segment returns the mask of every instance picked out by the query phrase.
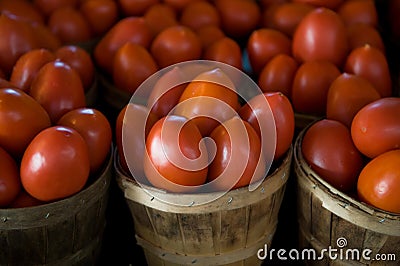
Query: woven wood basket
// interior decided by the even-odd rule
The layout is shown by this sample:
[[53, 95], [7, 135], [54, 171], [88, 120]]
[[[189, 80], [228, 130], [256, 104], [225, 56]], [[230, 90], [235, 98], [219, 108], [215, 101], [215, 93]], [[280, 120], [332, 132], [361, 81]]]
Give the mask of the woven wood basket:
[[[284, 194], [286, 185], [290, 172], [292, 153], [292, 147], [279, 167], [272, 174], [268, 176], [258, 188], [251, 192], [245, 187], [233, 190], [214, 201], [201, 205], [190, 205], [185, 206], [173, 205], [159, 200], [150, 194], [122, 171], [117, 158], [114, 160], [116, 172], [117, 181], [124, 194], [133, 218], [137, 242], [143, 249], [148, 265], [248, 265], [254, 266], [263, 263], [257, 257], [257, 251], [266, 244], [270, 245], [278, 223], [278, 214]], [[206, 198], [213, 198], [213, 193], [193, 194], [179, 194], [167, 193], [167, 196], [177, 200], [197, 202], [202, 201]], [[151, 190], [153, 195], [160, 193], [165, 196], [166, 192], [154, 188], [146, 187]]]
[[112, 156], [110, 151], [110, 157], [99, 177], [85, 189], [71, 197], [51, 203], [33, 207], [10, 209], [0, 209], [0, 265], [69, 265], [94, 265], [100, 253], [103, 233], [106, 221], [105, 215], [108, 199], [108, 191], [112, 170]]
[[[297, 191], [299, 234], [300, 248], [310, 248], [316, 251], [317, 255], [321, 254], [321, 249], [337, 248], [337, 258], [333, 259], [326, 253], [322, 260], [308, 260], [306, 264], [315, 265], [400, 265], [400, 216], [374, 208], [358, 201], [334, 188], [317, 175], [306, 163], [301, 153], [301, 144], [306, 128], [297, 137], [294, 150], [294, 170], [297, 181]], [[383, 254], [387, 260], [383, 261], [374, 260], [376, 254]], [[361, 252], [368, 249], [372, 251], [363, 257]]]

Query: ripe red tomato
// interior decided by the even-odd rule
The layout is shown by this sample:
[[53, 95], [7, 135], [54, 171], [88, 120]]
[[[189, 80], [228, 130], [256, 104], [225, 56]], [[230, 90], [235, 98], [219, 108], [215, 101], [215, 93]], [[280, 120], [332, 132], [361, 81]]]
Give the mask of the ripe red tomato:
[[359, 23], [353, 24], [347, 27], [348, 38], [350, 47], [350, 51], [368, 44], [369, 45], [376, 48], [385, 53], [385, 46], [381, 35], [377, 29], [367, 24]]
[[48, 16], [52, 13], [57, 9], [65, 7], [70, 7], [74, 8], [77, 6], [78, 0], [33, 0], [34, 5], [38, 7], [42, 13], [46, 16]]
[[344, 62], [348, 53], [349, 48], [346, 29], [344, 24], [340, 16], [332, 10], [325, 8], [317, 8], [307, 14], [297, 27], [293, 37], [292, 53], [295, 58], [301, 62], [316, 60], [324, 60], [329, 61], [340, 67]]
[[27, 148], [21, 162], [20, 174], [23, 187], [32, 196], [42, 201], [51, 201], [64, 198], [72, 195], [78, 192], [84, 187], [89, 176], [90, 166], [88, 148], [86, 143], [82, 136], [76, 131], [70, 128], [59, 126], [54, 126], [41, 131], [32, 141]]
[[173, 192], [187, 192], [193, 190], [193, 186], [198, 186], [205, 183], [207, 177], [208, 167], [208, 157], [205, 143], [201, 142], [202, 136], [196, 125], [191, 121], [183, 117], [174, 115], [170, 115], [160, 119], [154, 125], [150, 131], [146, 141], [146, 153], [144, 157], [144, 170], [147, 178], [153, 186]]
[[41, 68], [36, 77], [32, 82], [30, 93], [31, 96], [42, 105], [49, 115], [52, 122], [56, 123], [62, 115], [71, 110], [81, 107], [85, 107], [86, 103], [83, 85], [78, 72], [62, 61], [53, 61], [46, 64]]
[[201, 1], [203, 0], [163, 0], [163, 2], [170, 6], [175, 10], [178, 12], [180, 12], [188, 5], [193, 2]]
[[38, 44], [37, 48], [43, 48], [47, 49], [51, 51], [54, 51], [59, 48], [62, 44], [61, 40], [46, 26], [48, 25], [40, 24], [32, 24], [32, 31], [35, 33], [37, 40], [39, 44]]
[[40, 12], [37, 7], [33, 5], [34, 4], [30, 1], [22, 0], [2, 0], [4, 1], [0, 1], [0, 12], [6, 14], [11, 14], [14, 16], [18, 17], [18, 19], [26, 21], [31, 23], [35, 23], [44, 24], [44, 17]]
[[301, 113], [323, 116], [326, 111], [327, 97], [329, 88], [334, 80], [341, 74], [340, 70], [332, 63], [328, 61], [308, 61], [299, 66], [293, 81], [291, 98], [294, 109], [298, 112]]
[[83, 137], [88, 146], [90, 165], [90, 172], [93, 174], [99, 171], [109, 155], [112, 141], [112, 130], [109, 122], [106, 116], [98, 110], [91, 108], [79, 108], [68, 112], [61, 117], [57, 124], [74, 129]]
[[380, 95], [370, 82], [358, 75], [343, 73], [333, 81], [328, 91], [326, 111], [326, 117], [341, 122], [349, 128], [351, 128], [351, 124], [355, 115], [361, 108], [370, 103], [381, 98]]
[[344, 192], [349, 192], [356, 188], [357, 180], [359, 174], [363, 166], [363, 160], [361, 154], [354, 145], [350, 134], [350, 130], [343, 124], [334, 120], [324, 119], [316, 122], [308, 128], [303, 137], [301, 148], [305, 160], [316, 173], [334, 187]]
[[400, 214], [400, 173], [399, 169], [400, 161], [400, 149], [389, 151], [378, 156], [372, 160], [364, 167], [359, 176], [357, 186], [358, 195], [361, 201], [386, 211]]
[[378, 14], [376, 9], [374, 0], [349, 0], [345, 1], [338, 7], [337, 12], [342, 18], [346, 25], [356, 24], [360, 23], [369, 25], [375, 28], [378, 24]]
[[0, 207], [5, 207], [9, 205], [18, 195], [21, 189], [21, 185], [17, 163], [15, 161], [4, 149], [0, 147], [0, 167], [1, 171], [0, 176]]
[[344, 0], [292, 0], [293, 2], [298, 3], [308, 4], [313, 5], [317, 7], [325, 7], [330, 9], [334, 9], [338, 7]]
[[156, 4], [160, 3], [160, 0], [119, 0], [117, 1], [122, 11], [125, 16], [141, 16], [152, 6]]
[[25, 92], [29, 93], [30, 88], [32, 81], [36, 76], [40, 69], [43, 65], [56, 59], [55, 55], [50, 51], [46, 49], [34, 49], [27, 52], [20, 57], [15, 64], [11, 73], [10, 82]]
[[257, 181], [264, 177], [266, 173], [266, 163], [264, 159], [261, 155], [261, 142], [259, 137], [254, 129], [248, 122], [244, 121], [239, 117], [235, 116], [217, 127], [213, 130], [210, 136], [214, 141], [216, 146], [216, 153], [214, 158], [209, 166], [209, 171], [207, 181], [209, 182], [214, 181], [213, 188], [220, 191], [233, 189], [249, 185], [251, 181]]
[[203, 50], [207, 49], [207, 47], [214, 43], [216, 41], [226, 36], [225, 35], [225, 34], [220, 27], [214, 26], [204, 26], [197, 30], [196, 33], [202, 44], [203, 48]]
[[21, 190], [17, 197], [14, 200], [9, 206], [9, 208], [23, 208], [37, 206], [43, 204], [43, 202], [33, 197], [24, 190]]
[[26, 148], [35, 135], [37, 134], [42, 130], [50, 126], [51, 124], [49, 116], [43, 107], [31, 97], [22, 91], [17, 89], [5, 88], [0, 90], [0, 146], [2, 147], [15, 158], [21, 158]]
[[351, 127], [351, 132], [353, 140], [356, 146], [362, 153], [368, 157], [373, 158], [387, 151], [400, 148], [400, 121], [399, 117], [400, 109], [400, 98], [390, 97], [385, 97], [370, 103], [362, 108], [354, 117]]
[[220, 27], [221, 22], [220, 20], [220, 16], [216, 7], [212, 3], [205, 1], [195, 1], [188, 4], [182, 11], [180, 18], [180, 23], [190, 28], [195, 31], [205, 26], [209, 26], [213, 25], [214, 26]]
[[152, 44], [150, 49], [151, 53], [160, 67], [163, 68], [173, 64], [185, 61], [194, 60], [200, 59], [202, 52], [202, 46], [200, 40], [194, 31], [185, 26], [179, 25], [167, 28], [158, 34], [155, 38]]
[[100, 36], [106, 33], [118, 20], [119, 13], [118, 7], [116, 2], [112, 0], [85, 0], [80, 6], [79, 10], [88, 22], [94, 35], [96, 36]]
[[216, 61], [224, 63], [235, 67], [240, 70], [242, 69], [242, 53], [240, 45], [234, 39], [227, 37], [223, 37], [210, 44], [205, 50], [202, 59]]
[[169, 27], [178, 25], [178, 21], [176, 12], [171, 6], [164, 3], [158, 3], [160, 4], [155, 4], [148, 8], [147, 12], [143, 16], [150, 30], [154, 37], [164, 30]]

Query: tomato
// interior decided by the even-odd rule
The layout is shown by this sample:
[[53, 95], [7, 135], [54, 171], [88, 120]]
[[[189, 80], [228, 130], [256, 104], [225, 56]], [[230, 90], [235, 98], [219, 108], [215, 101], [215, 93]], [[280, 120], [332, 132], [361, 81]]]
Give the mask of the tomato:
[[170, 6], [175, 10], [178, 12], [180, 12], [188, 5], [193, 2], [201, 1], [203, 0], [163, 0], [163, 2]]
[[293, 2], [298, 3], [308, 4], [313, 5], [317, 7], [325, 7], [330, 9], [334, 9], [338, 7], [341, 3], [345, 1], [346, 0], [292, 0]]
[[253, 31], [248, 40], [247, 45], [247, 50], [250, 64], [254, 73], [259, 74], [264, 66], [275, 56], [279, 54], [284, 54], [291, 55], [291, 41], [287, 36], [282, 33], [278, 31], [273, 29], [261, 28]]
[[177, 105], [182, 94], [187, 84], [182, 82], [186, 80], [185, 75], [181, 68], [177, 66], [162, 75], [157, 81], [152, 89], [147, 101], [147, 107], [151, 109], [151, 112], [155, 114], [159, 117], [163, 117], [169, 114], [170, 111]]
[[240, 70], [242, 69], [242, 53], [241, 48], [237, 42], [233, 39], [228, 37], [223, 37], [218, 40], [205, 49], [202, 59], [216, 61], [224, 63], [235, 67]]
[[288, 3], [277, 4], [265, 9], [263, 12], [262, 21], [262, 26], [266, 28], [270, 28], [275, 29], [287, 35], [288, 36], [292, 37], [298, 25], [303, 18], [311, 11], [316, 7], [305, 3], [287, 2]]
[[32, 81], [36, 76], [41, 67], [47, 63], [52, 61], [56, 59], [55, 55], [50, 51], [46, 49], [34, 49], [27, 52], [20, 57], [18, 59], [13, 68], [10, 79], [10, 82], [25, 92], [29, 92]]
[[89, 176], [90, 166], [88, 149], [85, 141], [81, 135], [76, 131], [70, 128], [59, 126], [54, 126], [41, 131], [32, 141], [27, 148], [21, 162], [20, 172], [22, 184], [25, 190], [34, 197], [42, 201], [51, 201], [61, 199], [72, 195], [80, 191], [84, 187]]
[[80, 11], [71, 7], [64, 7], [58, 9], [51, 13], [47, 24], [51, 31], [64, 43], [76, 43], [83, 42], [87, 41], [91, 39], [93, 35], [89, 24], [83, 15]]
[[31, 23], [35, 23], [44, 24], [44, 18], [43, 16], [37, 8], [37, 7], [32, 4], [32, 2], [24, 0], [2, 0], [4, 1], [0, 1], [0, 12], [6, 14], [11, 14], [17, 17], [22, 20], [24, 20]]
[[300, 62], [316, 60], [324, 60], [329, 61], [340, 67], [344, 62], [348, 53], [349, 48], [346, 29], [344, 23], [339, 15], [333, 11], [326, 8], [317, 8], [310, 12], [309, 12], [299, 24], [293, 36], [292, 54]]
[[68, 127], [76, 130], [85, 140], [88, 146], [90, 165], [90, 173], [97, 173], [109, 155], [112, 139], [112, 130], [109, 122], [103, 113], [98, 110], [91, 108], [77, 108], [63, 115], [57, 123], [58, 125]]
[[119, 12], [118, 7], [115, 1], [109, 0], [88, 0], [83, 2], [80, 6], [79, 10], [88, 22], [94, 35], [100, 36], [106, 33], [118, 20], [119, 16]]
[[49, 116], [43, 107], [31, 97], [22, 91], [15, 89], [5, 88], [0, 90], [0, 146], [2, 147], [15, 158], [21, 158], [27, 146], [37, 133], [51, 125]]
[[135, 92], [137, 88], [141, 85], [141, 83], [157, 71], [158, 67], [153, 57], [143, 46], [136, 44], [127, 42], [129, 43], [126, 43], [118, 49], [114, 57], [113, 68], [113, 80], [116, 87], [127, 92], [131, 94]]
[[386, 97], [392, 95], [392, 84], [388, 62], [384, 54], [378, 49], [367, 44], [353, 50], [348, 56], [345, 64], [344, 69], [347, 72], [362, 76], [372, 83], [378, 91], [382, 97]]
[[18, 168], [16, 161], [12, 157], [11, 155], [7, 153], [4, 149], [0, 147], [0, 167], [1, 171], [0, 176], [0, 207], [5, 207], [9, 205], [18, 195], [21, 189], [21, 185]]
[[159, 67], [163, 68], [173, 64], [185, 61], [200, 59], [202, 51], [202, 46], [200, 40], [197, 36], [194, 31], [187, 27], [179, 25], [180, 26], [172, 26], [164, 30], [157, 35], [151, 45], [150, 51], [159, 66]]
[[59, 48], [62, 44], [61, 40], [46, 26], [48, 25], [38, 24], [33, 24], [32, 26], [32, 30], [35, 34], [38, 42], [39, 43], [37, 47], [38, 48], [43, 48], [47, 49], [51, 51], [54, 51]]
[[324, 119], [316, 122], [308, 128], [303, 137], [301, 148], [305, 160], [318, 175], [334, 187], [344, 192], [348, 192], [356, 188], [357, 180], [359, 174], [363, 166], [363, 159], [361, 154], [354, 145], [351, 137], [350, 130], [343, 124], [334, 120]]
[[400, 98], [390, 97], [385, 97], [370, 103], [363, 107], [354, 117], [351, 127], [351, 132], [353, 140], [356, 146], [362, 153], [368, 157], [373, 158], [387, 151], [400, 148], [400, 120], [398, 115], [400, 111]]
[[30, 91], [30, 95], [43, 106], [48, 113], [52, 122], [56, 123], [62, 115], [69, 111], [77, 108], [86, 106], [84, 90], [79, 74], [75, 70], [65, 63], [61, 61], [53, 61], [46, 64], [41, 68], [36, 77], [32, 82]]
[[381, 98], [380, 95], [370, 82], [358, 75], [343, 73], [333, 81], [329, 89], [327, 99], [326, 118], [336, 120], [341, 122], [349, 128], [350, 128], [354, 117], [361, 108], [370, 103]]
[[254, 30], [255, 30], [259, 23], [261, 18], [261, 10], [257, 2], [252, 0], [217, 0], [214, 2], [216, 7], [219, 12], [221, 19], [222, 27], [225, 33], [229, 36], [234, 38], [238, 38], [247, 37]]
[[150, 6], [146, 12], [143, 16], [148, 26], [152, 33], [153, 37], [157, 36], [161, 32], [167, 28], [178, 25], [177, 15], [175, 10], [170, 6], [164, 3], [161, 3]]
[[141, 16], [152, 6], [156, 4], [160, 3], [160, 0], [119, 0], [117, 1], [122, 11], [125, 16]]
[[386, 211], [400, 214], [400, 173], [399, 169], [400, 161], [400, 149], [386, 152], [378, 156], [372, 160], [364, 167], [359, 176], [357, 186], [358, 195], [361, 201]]
[[196, 32], [196, 33], [202, 44], [204, 50], [216, 41], [226, 36], [225, 34], [220, 27], [214, 26], [206, 26], [199, 28]]
[[87, 51], [80, 47], [75, 45], [67, 45], [61, 47], [55, 51], [55, 56], [62, 61], [66, 63], [78, 72], [85, 90], [86, 92], [93, 85], [95, 72], [95, 68], [91, 56]]
[[93, 54], [95, 61], [99, 67], [107, 73], [112, 75], [112, 68], [114, 56], [116, 52], [121, 46], [127, 42], [130, 42], [141, 45], [146, 48], [148, 48], [153, 38], [152, 33], [150, 29], [147, 25], [143, 17], [127, 17], [120, 20], [103, 36], [94, 49]]
[[381, 35], [376, 28], [366, 24], [359, 23], [355, 24], [347, 26], [348, 38], [351, 52], [356, 48], [361, 47], [367, 44], [378, 49], [384, 53], [385, 53], [385, 46]]
[[187, 192], [193, 190], [193, 186], [198, 186], [204, 184], [207, 178], [208, 166], [208, 156], [204, 142], [201, 142], [202, 137], [200, 132], [196, 125], [189, 120], [183, 117], [174, 115], [170, 115], [160, 119], [154, 125], [150, 131], [146, 141], [146, 149], [147, 153], [144, 157], [144, 170], [147, 178], [153, 186], [173, 192]]
[[23, 208], [37, 206], [43, 204], [43, 202], [33, 197], [24, 190], [21, 190], [20, 192], [14, 200], [9, 206], [9, 208]]
[[332, 83], [341, 73], [339, 69], [332, 63], [328, 61], [308, 61], [299, 66], [293, 81], [291, 100], [294, 108], [296, 112], [322, 116], [326, 113], [327, 96], [329, 89]]
[[258, 85], [263, 92], [267, 92], [280, 91], [286, 96], [290, 98], [291, 96], [291, 90], [293, 81], [298, 68], [298, 63], [291, 56], [284, 54], [278, 54], [271, 59], [262, 69], [258, 79]]
[[214, 181], [213, 187], [217, 190], [228, 190], [246, 186], [252, 181], [257, 181], [265, 177], [266, 163], [261, 154], [261, 144], [260, 139], [252, 126], [248, 122], [244, 121], [237, 116], [235, 116], [217, 127], [213, 130], [210, 136], [214, 141], [216, 146], [216, 153], [214, 158], [209, 166], [208, 182]]
[[187, 85], [180, 98], [179, 103], [174, 111], [174, 114], [183, 116], [189, 119], [193, 119], [203, 136], [208, 136], [217, 125], [229, 119], [234, 116], [239, 106], [238, 97], [231, 79], [219, 68], [214, 69], [201, 73], [196, 77]]
[[74, 8], [77, 6], [78, 0], [33, 0], [34, 5], [37, 6], [44, 15], [48, 16], [52, 13], [57, 9], [65, 7], [70, 7]]
[[342, 18], [345, 24], [348, 25], [360, 23], [369, 25], [375, 28], [378, 24], [378, 16], [374, 0], [346, 0], [338, 7], [337, 12]]
[[196, 31], [200, 28], [206, 26], [211, 26], [211, 25], [215, 26], [220, 27], [221, 22], [220, 21], [220, 16], [216, 7], [212, 4], [206, 1], [195, 1], [188, 4], [182, 11], [180, 18], [180, 23]]

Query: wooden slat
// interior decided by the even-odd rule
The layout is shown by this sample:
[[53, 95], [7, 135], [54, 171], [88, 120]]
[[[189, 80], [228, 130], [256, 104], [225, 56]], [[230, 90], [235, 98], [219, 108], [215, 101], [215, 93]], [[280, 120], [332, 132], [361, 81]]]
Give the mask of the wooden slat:
[[145, 206], [129, 200], [127, 202], [134, 222], [135, 232], [137, 234], [141, 237], [156, 245], [159, 243], [159, 239], [154, 229], [147, 211], [147, 207]]
[[74, 241], [75, 219], [69, 219], [62, 222], [45, 227], [47, 238], [47, 244], [48, 242], [47, 249], [46, 260], [47, 262], [56, 261], [64, 257], [74, 253], [73, 247], [74, 245]]
[[312, 226], [311, 234], [321, 243], [322, 247], [328, 247], [331, 243], [331, 225], [332, 213], [328, 210], [322, 207], [322, 203], [320, 199], [316, 197], [312, 197], [312, 206], [311, 213], [312, 219], [311, 228]]
[[239, 208], [241, 209], [230, 210], [221, 212], [222, 216], [221, 223], [221, 236], [220, 240], [221, 246], [221, 253], [228, 252], [235, 250], [245, 248], [247, 232], [247, 225], [246, 208]]
[[8, 230], [8, 244], [13, 248], [10, 248], [10, 256], [11, 260], [9, 263], [20, 265], [36, 265], [45, 263], [46, 245], [47, 245], [45, 232], [43, 227], [34, 228], [23, 230]]

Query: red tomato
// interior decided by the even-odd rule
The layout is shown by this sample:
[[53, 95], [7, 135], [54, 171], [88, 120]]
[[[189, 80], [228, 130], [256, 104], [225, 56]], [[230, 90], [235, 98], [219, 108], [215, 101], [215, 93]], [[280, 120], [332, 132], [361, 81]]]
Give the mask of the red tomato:
[[344, 24], [340, 16], [332, 10], [325, 8], [317, 8], [307, 14], [297, 27], [293, 37], [292, 51], [295, 58], [301, 62], [316, 60], [324, 60], [329, 61], [340, 67], [344, 62], [348, 53], [349, 48], [346, 29]]
[[0, 1], [0, 12], [8, 15], [12, 14], [12, 15], [17, 17], [22, 20], [32, 23], [36, 23], [43, 24], [44, 22], [44, 18], [43, 16], [37, 8], [37, 7], [33, 5], [31, 1], [21, 0], [2, 0], [4, 1]]
[[296, 112], [322, 116], [325, 114], [326, 110], [327, 98], [329, 88], [334, 80], [341, 74], [340, 70], [332, 63], [328, 61], [308, 61], [299, 66], [299, 67], [294, 78], [291, 97], [293, 106]]
[[364, 167], [359, 176], [357, 186], [358, 195], [361, 201], [386, 211], [400, 214], [400, 173], [399, 169], [400, 161], [400, 149], [386, 152], [378, 156], [372, 160]]
[[29, 91], [32, 81], [36, 76], [40, 69], [43, 65], [56, 59], [55, 55], [50, 51], [46, 49], [34, 49], [27, 52], [20, 57], [15, 64], [11, 73], [10, 82], [25, 92], [29, 93]]
[[338, 7], [344, 0], [292, 0], [293, 2], [298, 3], [308, 4], [313, 5], [317, 7], [325, 7], [330, 9], [334, 9]]
[[341, 122], [349, 128], [350, 128], [354, 117], [359, 110], [366, 105], [380, 98], [380, 95], [370, 82], [360, 76], [346, 73], [343, 73], [333, 81], [329, 89], [327, 98], [326, 117]]
[[47, 49], [51, 51], [54, 51], [59, 48], [62, 44], [61, 40], [46, 26], [48, 25], [38, 24], [33, 24], [32, 26], [32, 30], [35, 34], [38, 42], [38, 48], [43, 48]]
[[377, 29], [367, 24], [358, 23], [356, 24], [352, 24], [347, 27], [348, 38], [350, 47], [350, 52], [356, 48], [361, 47], [367, 44], [378, 49], [384, 53], [385, 53], [385, 48], [383, 40], [380, 34]]
[[202, 44], [204, 50], [216, 41], [226, 36], [225, 35], [225, 34], [220, 27], [214, 26], [204, 26], [197, 30], [196, 33]]
[[111, 0], [88, 0], [83, 2], [80, 6], [79, 10], [88, 22], [95, 36], [100, 36], [106, 33], [118, 20], [119, 13], [118, 7], [116, 2]]
[[186, 6], [193, 2], [201, 1], [203, 0], [163, 0], [163, 2], [170, 6], [175, 10], [178, 12], [182, 11]]
[[158, 67], [153, 57], [143, 46], [136, 44], [127, 42], [129, 43], [126, 43], [118, 49], [114, 57], [113, 66], [113, 80], [116, 87], [131, 94], [133, 94], [136, 90], [142, 83], [144, 81], [158, 70]]
[[258, 79], [258, 85], [263, 92], [268, 92], [279, 91], [289, 98], [291, 97], [292, 85], [294, 78], [298, 68], [298, 63], [291, 56], [284, 54], [278, 54], [271, 59], [262, 69]]
[[77, 108], [86, 106], [84, 89], [78, 72], [62, 61], [53, 61], [44, 65], [40, 70], [32, 83], [30, 91], [30, 95], [43, 106], [48, 113], [52, 122], [55, 123], [60, 119], [60, 117], [69, 111]]
[[77, 6], [78, 0], [33, 0], [34, 5], [35, 5], [39, 8], [41, 12], [47, 16], [48, 16], [52, 13], [57, 9], [65, 7], [70, 7], [74, 8]]
[[224, 63], [235, 67], [240, 70], [242, 69], [242, 53], [240, 45], [233, 39], [228, 37], [223, 37], [217, 40], [205, 49], [202, 59], [216, 61]]
[[84, 138], [88, 146], [90, 165], [90, 173], [97, 173], [101, 168], [108, 156], [110, 151], [112, 140], [112, 130], [109, 122], [105, 115], [98, 110], [91, 108], [79, 108], [68, 112], [61, 117], [57, 124], [74, 129]]
[[19, 174], [18, 167], [15, 161], [5, 150], [0, 147], [0, 167], [1, 171], [0, 176], [0, 207], [5, 207], [9, 205], [13, 201], [16, 199], [21, 189], [21, 184]]
[[247, 45], [247, 50], [250, 64], [254, 73], [259, 74], [264, 66], [275, 56], [279, 54], [284, 54], [291, 55], [291, 41], [287, 36], [282, 33], [278, 31], [273, 29], [261, 28], [253, 31], [248, 40]]
[[370, 103], [362, 108], [354, 117], [351, 127], [351, 132], [353, 140], [356, 146], [362, 153], [368, 157], [373, 158], [387, 151], [400, 148], [400, 121], [399, 117], [400, 109], [400, 98], [389, 97], [383, 98]]
[[211, 25], [215, 26], [220, 27], [220, 16], [216, 7], [212, 4], [206, 1], [195, 1], [188, 4], [182, 11], [180, 18], [180, 23], [196, 31], [202, 27], [207, 26], [211, 26]]
[[384, 54], [379, 50], [367, 44], [361, 47], [354, 49], [348, 56], [345, 65], [344, 70], [347, 72], [362, 76], [372, 83], [378, 91], [382, 97], [386, 97], [392, 95], [392, 84], [388, 62]]
[[31, 97], [22, 91], [16, 89], [4, 88], [6, 89], [0, 89], [0, 146], [2, 147], [15, 158], [21, 158], [26, 148], [35, 135], [51, 125], [49, 116], [43, 107]]
[[316, 173], [334, 187], [344, 192], [348, 192], [356, 188], [357, 180], [359, 174], [363, 166], [363, 160], [361, 154], [353, 144], [349, 129], [341, 123], [334, 120], [324, 119], [316, 122], [307, 130], [303, 137], [301, 149], [305, 160]]
[[378, 16], [374, 0], [349, 0], [345, 1], [338, 7], [337, 12], [342, 18], [345, 24], [348, 25], [360, 23], [369, 25], [375, 28], [378, 24]]
[[118, 0], [118, 3], [122, 11], [125, 16], [141, 16], [152, 6], [156, 4], [160, 3], [160, 0]]
[[158, 34], [155, 38], [152, 44], [150, 49], [151, 53], [160, 67], [163, 68], [173, 64], [185, 61], [200, 59], [202, 51], [202, 46], [200, 40], [197, 36], [194, 31], [187, 27], [179, 25], [180, 26], [174, 26], [167, 28]]
[[9, 208], [23, 208], [37, 206], [43, 204], [43, 202], [33, 197], [24, 190], [21, 190], [17, 197], [15, 199], [9, 206]]
[[25, 190], [34, 197], [42, 201], [51, 201], [64, 198], [72, 195], [80, 191], [84, 186], [89, 176], [90, 166], [88, 149], [85, 141], [77, 131], [66, 127], [58, 126], [54, 126], [46, 129], [40, 132], [32, 141], [27, 148], [22, 159], [20, 171], [22, 184]]
[[237, 116], [235, 116], [217, 127], [213, 130], [210, 136], [214, 141], [216, 146], [216, 153], [214, 158], [209, 166], [208, 182], [214, 181], [213, 187], [217, 190], [228, 190], [246, 186], [252, 181], [257, 181], [264, 177], [266, 173], [266, 163], [261, 154], [261, 144], [260, 139], [252, 126], [248, 122], [244, 121]]
[[172, 26], [178, 25], [177, 15], [174, 9], [170, 6], [164, 3], [159, 3], [161, 4], [157, 4], [150, 6], [143, 16], [146, 22], [154, 37], [164, 30]]
[[150, 131], [146, 141], [146, 147], [147, 155], [144, 156], [144, 171], [149, 181], [156, 187], [164, 189], [173, 192], [187, 192], [193, 190], [193, 186], [198, 186], [204, 184], [207, 178], [208, 166], [208, 156], [204, 142], [201, 142], [202, 137], [200, 132], [196, 125], [186, 118], [174, 115], [170, 115], [160, 119], [154, 125]]

